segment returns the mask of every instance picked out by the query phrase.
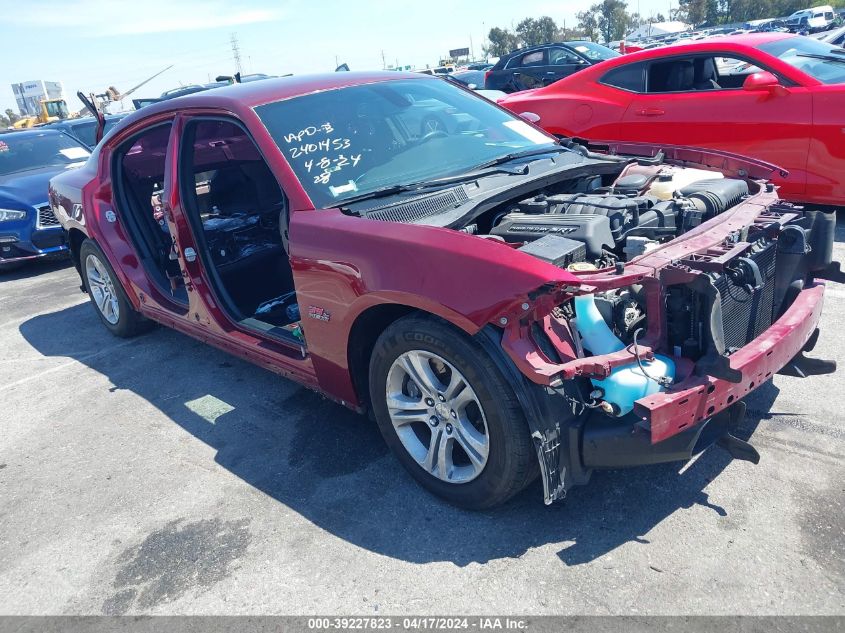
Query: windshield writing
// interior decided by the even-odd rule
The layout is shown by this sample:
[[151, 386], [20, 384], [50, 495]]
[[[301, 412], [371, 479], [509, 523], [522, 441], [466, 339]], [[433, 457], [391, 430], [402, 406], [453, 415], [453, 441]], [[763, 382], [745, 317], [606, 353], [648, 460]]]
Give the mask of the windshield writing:
[[392, 80], [321, 92], [259, 106], [256, 111], [317, 208], [335, 207], [344, 199], [379, 189], [461, 174], [478, 165], [522, 149], [554, 144], [554, 139], [482, 98], [442, 80], [423, 78]]

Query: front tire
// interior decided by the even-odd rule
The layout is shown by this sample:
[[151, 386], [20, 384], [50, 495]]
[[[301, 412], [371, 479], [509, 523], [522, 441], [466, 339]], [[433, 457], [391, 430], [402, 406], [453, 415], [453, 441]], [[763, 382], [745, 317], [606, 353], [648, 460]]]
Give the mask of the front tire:
[[461, 332], [434, 317], [410, 316], [396, 321], [384, 331], [376, 343], [370, 362], [370, 398], [381, 433], [401, 463], [423, 487], [453, 504], [470, 509], [484, 509], [503, 503], [523, 489], [537, 476], [536, 458], [525, 417], [512, 389], [482, 347]]
[[98, 245], [92, 239], [85, 239], [80, 248], [80, 260], [82, 275], [85, 287], [94, 308], [101, 321], [111, 333], [118, 337], [129, 338], [148, 330], [154, 325], [134, 309], [108, 260]]

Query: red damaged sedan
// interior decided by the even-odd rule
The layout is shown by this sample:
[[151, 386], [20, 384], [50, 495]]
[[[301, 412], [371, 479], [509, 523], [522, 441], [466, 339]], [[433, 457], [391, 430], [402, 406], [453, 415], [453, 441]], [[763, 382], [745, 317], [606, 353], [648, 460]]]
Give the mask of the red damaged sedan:
[[763, 33], [711, 39], [636, 52], [589, 68], [544, 88], [510, 95], [499, 102], [516, 113], [532, 112], [540, 117], [537, 124], [553, 134], [593, 141], [626, 141], [664, 143], [719, 149], [765, 160], [789, 172], [773, 176], [782, 197], [788, 200], [826, 205], [845, 204], [845, 50], [811, 38], [781, 33]]
[[[816, 341], [825, 279], [842, 274], [831, 260], [834, 216], [785, 204], [766, 181], [771, 165], [731, 155], [678, 148], [626, 147], [623, 154], [596, 154], [554, 138], [471, 92], [435, 78], [403, 73], [339, 73], [235, 85], [152, 105], [126, 118], [107, 134], [85, 166], [52, 179], [50, 201], [63, 226], [86, 292], [105, 327], [117, 336], [135, 336], [157, 321], [293, 379], [355, 410], [371, 412], [399, 461], [424, 487], [454, 503], [471, 508], [491, 507], [513, 496], [540, 474], [548, 504], [588, 479], [593, 470], [684, 459], [716, 443], [738, 458], [757, 461], [753, 447], [731, 435], [745, 410], [741, 398], [779, 371], [802, 377], [834, 370], [834, 364], [802, 356]], [[443, 126], [426, 125], [435, 116]]]

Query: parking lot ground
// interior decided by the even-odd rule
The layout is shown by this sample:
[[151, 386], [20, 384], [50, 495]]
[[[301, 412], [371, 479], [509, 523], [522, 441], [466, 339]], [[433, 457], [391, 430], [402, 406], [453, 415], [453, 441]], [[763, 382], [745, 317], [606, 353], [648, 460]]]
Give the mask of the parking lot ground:
[[[845, 614], [845, 565], [843, 561], [845, 410], [845, 287], [830, 285], [815, 356], [838, 360], [841, 373], [802, 380], [779, 376], [750, 396], [743, 432], [763, 455], [759, 465], [732, 460], [720, 449], [709, 450], [689, 466], [667, 465], [595, 474], [589, 486], [572, 490], [564, 503], [545, 508], [538, 483], [503, 508], [481, 513], [462, 512], [440, 502], [415, 485], [388, 452], [374, 424], [286, 380], [162, 327], [132, 341], [113, 338], [99, 323], [72, 268], [57, 264], [32, 266], [0, 279], [0, 611], [9, 614], [481, 614]], [[836, 257], [845, 261], [845, 227], [839, 224]]]

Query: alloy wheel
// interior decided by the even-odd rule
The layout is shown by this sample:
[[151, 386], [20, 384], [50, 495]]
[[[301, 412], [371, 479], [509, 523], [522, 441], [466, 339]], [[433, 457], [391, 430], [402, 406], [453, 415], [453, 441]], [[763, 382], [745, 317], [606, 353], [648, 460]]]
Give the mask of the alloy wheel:
[[92, 299], [103, 317], [107, 322], [113, 325], [117, 324], [120, 316], [119, 304], [114, 284], [105, 266], [96, 255], [88, 254], [85, 263], [85, 270]]
[[480, 475], [488, 461], [490, 442], [488, 428], [479, 399], [467, 380], [458, 369], [439, 355], [424, 350], [411, 350], [401, 354], [390, 367], [386, 383], [386, 404], [395, 431], [404, 448], [419, 465], [433, 476], [448, 483], [467, 483]]

